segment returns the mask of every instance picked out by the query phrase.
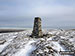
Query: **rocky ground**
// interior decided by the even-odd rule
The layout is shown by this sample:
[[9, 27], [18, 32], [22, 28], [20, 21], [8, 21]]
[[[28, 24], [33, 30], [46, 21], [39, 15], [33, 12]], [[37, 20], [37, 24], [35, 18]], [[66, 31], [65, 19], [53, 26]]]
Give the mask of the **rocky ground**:
[[[29, 37], [31, 34], [32, 30], [29, 29], [24, 31], [19, 32], [5, 33], [0, 33], [0, 56], [61, 56], [63, 55], [59, 52], [64, 51], [75, 51], [75, 30], [64, 30], [60, 29], [60, 30], [55, 29], [47, 30], [43, 30], [43, 33], [48, 36], [44, 36], [43, 38], [33, 38]], [[75, 53], [72, 54], [74, 55], [66, 55], [69, 56], [75, 56]]]

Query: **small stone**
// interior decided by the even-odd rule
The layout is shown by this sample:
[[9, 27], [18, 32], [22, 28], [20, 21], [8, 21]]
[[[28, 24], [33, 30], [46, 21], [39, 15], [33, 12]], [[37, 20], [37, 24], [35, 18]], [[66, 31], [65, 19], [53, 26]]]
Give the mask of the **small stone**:
[[7, 40], [0, 40], [0, 44], [4, 44], [6, 41]]

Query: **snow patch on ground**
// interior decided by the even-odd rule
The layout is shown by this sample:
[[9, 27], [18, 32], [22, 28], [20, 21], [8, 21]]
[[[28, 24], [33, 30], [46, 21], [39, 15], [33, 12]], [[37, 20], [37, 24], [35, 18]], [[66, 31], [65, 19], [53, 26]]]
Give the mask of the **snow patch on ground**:
[[16, 36], [12, 36], [12, 38], [8, 40], [8, 41], [1, 45], [0, 46], [0, 53], [7, 47]]
[[64, 51], [65, 51], [59, 43], [60, 42], [51, 42], [54, 44], [53, 49], [58, 50], [56, 51], [61, 51], [59, 50]]
[[2, 52], [9, 44], [10, 43], [6, 43], [2, 45], [0, 45], [0, 52]]
[[35, 42], [36, 41], [32, 40], [28, 42], [23, 49], [22, 49], [14, 55], [12, 56], [29, 56], [29, 55], [32, 51], [36, 49], [35, 46], [33, 46], [30, 44]]

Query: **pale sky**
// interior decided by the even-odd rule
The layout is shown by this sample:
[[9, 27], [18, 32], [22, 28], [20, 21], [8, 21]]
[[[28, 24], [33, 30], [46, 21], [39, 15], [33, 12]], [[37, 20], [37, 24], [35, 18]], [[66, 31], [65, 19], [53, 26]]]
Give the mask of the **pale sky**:
[[0, 27], [3, 26], [10, 26], [8, 27], [13, 26], [19, 26], [32, 27], [33, 25], [34, 18], [37, 16], [41, 17], [42, 21], [42, 25], [45, 27], [66, 27], [64, 26], [68, 27], [67, 26], [71, 27], [69, 26], [74, 27], [75, 25], [75, 0], [0, 0]]

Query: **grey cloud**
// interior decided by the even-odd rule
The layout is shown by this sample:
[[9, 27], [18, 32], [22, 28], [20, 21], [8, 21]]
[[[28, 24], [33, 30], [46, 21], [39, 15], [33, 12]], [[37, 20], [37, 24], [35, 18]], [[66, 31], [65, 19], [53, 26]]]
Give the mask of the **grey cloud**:
[[[70, 1], [72, 0], [65, 0], [67, 1], [63, 0], [59, 1], [61, 0], [0, 0], [0, 2], [4, 3], [5, 4], [0, 4], [0, 24], [7, 24], [7, 26], [10, 22], [10, 25], [17, 25], [15, 24], [23, 25], [21, 24], [30, 25], [30, 27], [33, 22], [33, 18], [36, 16], [40, 16], [42, 18], [43, 24], [44, 25], [48, 26], [55, 25], [61, 25], [68, 24], [68, 23], [72, 25], [72, 23], [74, 27], [74, 23], [75, 19], [74, 20], [75, 16], [75, 1], [74, 0]], [[64, 24], [60, 22], [66, 22]]]

